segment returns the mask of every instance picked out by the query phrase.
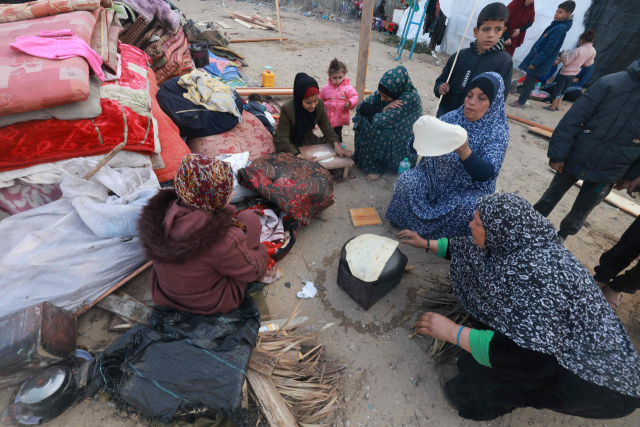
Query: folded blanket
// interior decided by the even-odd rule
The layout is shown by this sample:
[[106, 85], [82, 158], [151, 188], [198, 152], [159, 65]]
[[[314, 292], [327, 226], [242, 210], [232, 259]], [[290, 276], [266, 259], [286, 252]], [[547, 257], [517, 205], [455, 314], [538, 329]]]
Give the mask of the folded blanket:
[[128, 5], [137, 13], [145, 18], [147, 22], [151, 23], [156, 18], [162, 25], [173, 33], [176, 33], [180, 27], [180, 17], [176, 12], [172, 11], [168, 3], [161, 0], [122, 0], [121, 2]]
[[37, 0], [26, 3], [18, 4], [0, 4], [0, 23], [14, 22], [55, 15], [77, 11], [92, 11], [98, 9], [102, 3], [104, 7], [109, 8], [113, 6], [113, 0]]

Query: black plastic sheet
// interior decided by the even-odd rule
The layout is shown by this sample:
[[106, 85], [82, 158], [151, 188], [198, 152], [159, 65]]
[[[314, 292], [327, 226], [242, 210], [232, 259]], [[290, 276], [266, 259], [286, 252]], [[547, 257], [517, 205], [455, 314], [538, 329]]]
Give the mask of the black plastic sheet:
[[260, 321], [260, 312], [251, 296], [246, 296], [240, 307], [230, 313], [211, 316], [197, 315], [166, 309], [157, 309], [152, 312], [148, 326], [137, 325], [106, 349], [99, 358], [94, 359], [90, 374], [96, 381], [102, 381], [119, 408], [125, 410], [129, 408], [148, 419], [167, 421], [188, 412], [210, 410], [226, 415], [233, 413], [240, 404], [242, 390], [251, 354], [256, 342]]

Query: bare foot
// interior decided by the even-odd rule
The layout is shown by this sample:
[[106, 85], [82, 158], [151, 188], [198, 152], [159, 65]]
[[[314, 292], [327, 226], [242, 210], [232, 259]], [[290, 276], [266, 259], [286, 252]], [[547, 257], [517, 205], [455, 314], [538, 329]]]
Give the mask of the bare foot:
[[603, 289], [603, 293], [605, 297], [605, 298], [613, 310], [615, 312], [618, 307], [620, 303], [621, 297], [621, 292], [617, 292], [613, 290], [608, 286]]
[[381, 174], [376, 174], [370, 173], [365, 177], [365, 181], [366, 180], [370, 182], [377, 181], [381, 176]]

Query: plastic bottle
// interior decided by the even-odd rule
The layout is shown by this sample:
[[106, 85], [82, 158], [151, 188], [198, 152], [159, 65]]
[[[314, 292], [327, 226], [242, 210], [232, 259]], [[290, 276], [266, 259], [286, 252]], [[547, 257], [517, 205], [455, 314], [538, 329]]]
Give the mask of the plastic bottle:
[[263, 66], [264, 70], [262, 73], [262, 86], [265, 87], [275, 87], [275, 75], [272, 71], [273, 67], [267, 66]]
[[540, 94], [541, 83], [539, 82], [537, 82], [534, 89], [533, 94], [537, 96], [538, 95]]
[[399, 168], [398, 170], [398, 174], [401, 174], [411, 169], [411, 165], [408, 159], [409, 158], [404, 158], [404, 160], [400, 162]]

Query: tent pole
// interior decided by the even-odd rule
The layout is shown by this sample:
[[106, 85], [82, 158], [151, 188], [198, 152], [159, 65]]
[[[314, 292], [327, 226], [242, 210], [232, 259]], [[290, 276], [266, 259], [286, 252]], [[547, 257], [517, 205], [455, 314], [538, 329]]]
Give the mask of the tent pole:
[[373, 13], [374, 9], [374, 0], [364, 0], [363, 4], [360, 33], [359, 48], [356, 83], [356, 90], [360, 101], [364, 100], [364, 92], [366, 81], [368, 61], [370, 46]]
[[279, 37], [281, 42], [283, 41], [282, 32], [282, 27], [280, 13], [279, 4], [279, 0], [276, 0], [277, 19], [278, 21]]

